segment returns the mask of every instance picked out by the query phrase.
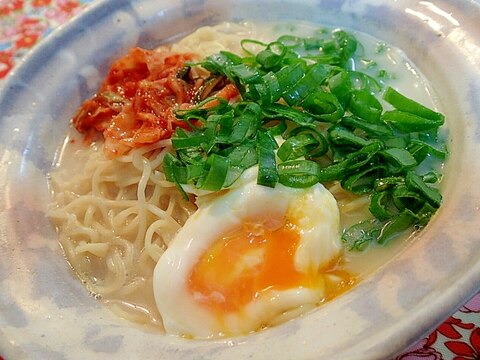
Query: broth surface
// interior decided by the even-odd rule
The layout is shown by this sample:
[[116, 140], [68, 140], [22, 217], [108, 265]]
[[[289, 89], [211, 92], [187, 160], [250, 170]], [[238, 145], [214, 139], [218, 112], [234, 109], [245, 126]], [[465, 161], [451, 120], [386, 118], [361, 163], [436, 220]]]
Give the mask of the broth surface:
[[[55, 169], [52, 173], [53, 200], [49, 214], [58, 229], [61, 245], [69, 262], [89, 290], [104, 301], [121, 316], [138, 323], [162, 329], [162, 321], [154, 300], [152, 286], [152, 275], [156, 261], [174, 237], [179, 228], [196, 209], [195, 204], [183, 202], [175, 187], [167, 183], [163, 175], [156, 170], [160, 165], [164, 146], [169, 146], [168, 141], [133, 152], [112, 161], [103, 156], [101, 140], [87, 147], [76, 130], [71, 130], [57, 156]], [[363, 46], [358, 57], [350, 65], [352, 70], [359, 70], [379, 79], [386, 86], [391, 86], [411, 98], [433, 109], [439, 108], [435, 96], [427, 81], [402, 51], [368, 35], [356, 32], [352, 32]], [[240, 39], [249, 38], [265, 41], [271, 41], [283, 34], [307, 36], [318, 30], [318, 26], [310, 24], [225, 24], [199, 30], [173, 46], [173, 51], [195, 51], [202, 57], [221, 50], [240, 52]], [[361, 280], [384, 264], [404, 248], [415, 236], [410, 234], [397, 239], [383, 247], [373, 246], [360, 253], [346, 251], [338, 266], [341, 271], [346, 271]], [[349, 194], [337, 184], [326, 184], [337, 200], [341, 216], [340, 230], [345, 229], [361, 220], [370, 218], [368, 197], [360, 197]], [[93, 205], [82, 210], [74, 208], [81, 199], [91, 199]], [[161, 231], [148, 229], [159, 221], [164, 221], [166, 227]], [[167, 217], [160, 219], [157, 214], [169, 213]], [[147, 242], [151, 248], [147, 251], [143, 248]], [[96, 238], [95, 245], [88, 243]], [[102, 205], [94, 205], [101, 199]], [[121, 277], [111, 275], [120, 272]], [[146, 198], [138, 203], [138, 198]], [[159, 183], [163, 190], [157, 189]], [[107, 241], [112, 245], [103, 245]]]

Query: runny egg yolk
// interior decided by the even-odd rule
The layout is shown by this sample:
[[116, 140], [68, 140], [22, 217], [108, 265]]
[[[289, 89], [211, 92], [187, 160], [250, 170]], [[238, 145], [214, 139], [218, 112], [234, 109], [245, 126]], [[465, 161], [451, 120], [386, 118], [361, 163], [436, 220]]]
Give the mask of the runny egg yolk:
[[273, 189], [256, 184], [256, 175], [249, 180], [237, 188], [229, 190], [217, 196], [200, 199], [198, 211], [190, 217], [157, 263], [154, 274], [154, 290], [156, 302], [165, 328], [168, 333], [201, 339], [243, 335], [284, 322], [306, 313], [350, 288], [355, 279], [343, 269], [344, 260], [339, 230], [339, 217], [338, 206], [332, 194], [320, 184], [307, 189], [290, 189], [279, 184]]
[[282, 290], [301, 287], [316, 288], [323, 285], [322, 279], [314, 269], [305, 273], [297, 271], [294, 262], [294, 256], [300, 240], [300, 235], [294, 224], [287, 222], [282, 226], [274, 228], [261, 224], [248, 224], [235, 230], [214, 242], [213, 246], [204, 253], [194, 267], [188, 279], [188, 288], [196, 301], [217, 313], [227, 313], [239, 310], [267, 290]]

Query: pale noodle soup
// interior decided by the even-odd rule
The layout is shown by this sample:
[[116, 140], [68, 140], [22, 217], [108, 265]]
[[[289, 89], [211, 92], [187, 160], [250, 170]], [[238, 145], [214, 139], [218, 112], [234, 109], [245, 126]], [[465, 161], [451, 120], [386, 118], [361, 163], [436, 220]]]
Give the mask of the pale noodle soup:
[[[173, 240], [178, 231], [197, 209], [192, 196], [190, 201], [185, 201], [175, 185], [167, 181], [162, 170], [162, 162], [166, 153], [171, 151], [171, 141], [167, 139], [135, 149], [112, 159], [106, 158], [103, 149], [103, 142], [99, 140], [89, 145], [84, 145], [82, 136], [72, 129], [59, 152], [57, 161], [58, 165], [51, 173], [51, 185], [53, 196], [48, 215], [58, 230], [60, 244], [70, 265], [89, 291], [121, 316], [136, 323], [151, 326], [162, 331], [162, 318], [155, 303], [152, 277], [156, 263]], [[202, 28], [172, 46], [172, 52], [190, 52], [198, 54], [199, 59], [224, 49], [241, 54], [241, 39], [250, 38], [265, 41], [274, 39], [282, 34], [293, 33], [305, 36], [312, 32], [316, 27], [307, 24], [295, 25], [266, 25], [225, 23], [212, 27]], [[385, 84], [399, 89], [410, 97], [432, 108], [436, 108], [436, 102], [426, 81], [401, 51], [363, 34], [354, 34], [364, 46], [365, 57], [375, 62], [394, 76], [383, 79]], [[346, 290], [386, 262], [411, 241], [413, 234], [396, 240], [384, 247], [371, 247], [366, 251], [359, 253], [345, 251], [337, 266], [338, 274], [331, 274], [331, 281], [346, 281], [350, 283], [328, 296], [327, 300]], [[337, 200], [340, 212], [340, 230], [344, 229], [359, 221], [370, 217], [368, 210], [369, 196], [356, 196], [344, 191], [338, 183], [329, 183], [327, 187]], [[307, 307], [299, 311], [293, 311], [273, 319], [268, 325], [275, 325], [312, 309]], [[342, 279], [344, 273], [351, 274]], [[359, 63], [354, 66], [365, 66]]]

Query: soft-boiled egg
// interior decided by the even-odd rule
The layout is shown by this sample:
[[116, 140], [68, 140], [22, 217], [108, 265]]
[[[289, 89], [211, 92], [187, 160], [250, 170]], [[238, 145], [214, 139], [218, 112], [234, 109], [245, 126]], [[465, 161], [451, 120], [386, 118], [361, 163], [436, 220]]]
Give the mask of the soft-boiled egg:
[[155, 300], [162, 317], [167, 333], [196, 338], [210, 338], [245, 334], [277, 322], [284, 314], [302, 307], [319, 304], [325, 297], [325, 272], [335, 264], [341, 252], [339, 229], [339, 213], [336, 201], [330, 192], [320, 184], [304, 189], [293, 189], [278, 184], [274, 189], [255, 184], [257, 169], [251, 168], [245, 172], [235, 188], [214, 196], [209, 195], [199, 202], [199, 209], [187, 221], [156, 265], [153, 279]]

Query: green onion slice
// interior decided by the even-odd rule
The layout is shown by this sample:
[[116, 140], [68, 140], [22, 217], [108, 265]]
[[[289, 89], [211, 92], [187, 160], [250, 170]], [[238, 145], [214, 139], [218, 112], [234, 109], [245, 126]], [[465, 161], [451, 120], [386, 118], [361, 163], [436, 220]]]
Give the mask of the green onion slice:
[[274, 188], [279, 179], [279, 175], [278, 175], [274, 150], [276, 150], [278, 146], [275, 140], [271, 134], [267, 131], [265, 132], [261, 131], [257, 133], [258, 141], [257, 147], [258, 159], [258, 163], [259, 167], [257, 181], [258, 184]]
[[354, 90], [351, 95], [350, 99], [349, 108], [352, 113], [362, 119], [364, 119], [370, 122], [378, 122], [380, 118], [383, 108], [381, 104], [376, 97], [369, 92], [364, 90]]
[[431, 130], [436, 129], [444, 123], [443, 118], [439, 119], [432, 119], [421, 117], [417, 115], [411, 113], [405, 112], [398, 110], [385, 111], [381, 117], [381, 119], [395, 128], [399, 131], [404, 133], [415, 132], [425, 132]]
[[201, 189], [205, 190], [216, 191], [221, 189], [225, 181], [229, 167], [229, 163], [228, 159], [216, 154], [212, 154], [207, 162], [210, 167], [205, 177], [205, 179], [201, 185]]
[[382, 228], [382, 224], [376, 219], [368, 219], [351, 226], [342, 234], [342, 240], [350, 251], [364, 251], [370, 244], [375, 243], [377, 239], [380, 234]]
[[413, 156], [407, 150], [399, 148], [391, 148], [381, 151], [379, 154], [385, 158], [388, 163], [390, 167], [390, 171], [393, 175], [401, 172], [405, 172], [413, 168], [417, 165], [417, 162]]
[[369, 144], [371, 141], [367, 140], [364, 138], [355, 134], [351, 131], [344, 127], [339, 125], [335, 125], [328, 129], [328, 135], [331, 142], [337, 145], [347, 145], [359, 148], [363, 147]]
[[289, 187], [296, 188], [306, 188], [318, 183], [318, 175], [320, 168], [317, 162], [306, 160], [291, 160], [279, 164], [278, 166], [279, 182], [284, 185]]
[[316, 119], [320, 121], [330, 122], [334, 122], [340, 119], [344, 114], [344, 109], [340, 103], [337, 97], [330, 93], [318, 91], [309, 95], [302, 104], [303, 108]]
[[384, 100], [390, 103], [394, 107], [398, 110], [404, 112], [412, 114], [422, 118], [429, 119], [433, 121], [438, 123], [443, 124], [444, 119], [444, 115], [440, 113], [434, 111], [426, 107], [411, 99], [406, 97], [391, 87], [388, 87], [385, 92], [383, 96]]
[[409, 171], [406, 176], [406, 184], [411, 191], [416, 191], [423, 195], [431, 205], [438, 208], [440, 206], [442, 199], [440, 192], [436, 189], [429, 186], [423, 181], [422, 177], [416, 174], [412, 171]]
[[382, 228], [381, 233], [377, 238], [377, 242], [382, 245], [386, 244], [389, 241], [398, 236], [413, 225], [417, 218], [410, 210], [406, 209], [397, 216], [390, 221]]
[[387, 220], [392, 218], [398, 214], [398, 209], [394, 205], [392, 199], [392, 193], [389, 191], [379, 191], [381, 192], [376, 192], [372, 195], [369, 210], [376, 218], [382, 221]]
[[[443, 115], [401, 94], [390, 86], [383, 92], [383, 99], [392, 106], [392, 110], [384, 111], [379, 95], [382, 90], [385, 72], [377, 69], [377, 76], [354, 70], [353, 64], [359, 60], [361, 46], [352, 34], [344, 31], [323, 29], [306, 38], [286, 34], [269, 43], [246, 39], [240, 43], [246, 55], [242, 57], [227, 51], [221, 51], [197, 63], [188, 63], [178, 76], [188, 82], [188, 68], [200, 66], [211, 72], [210, 81], [229, 81], [237, 87], [242, 97], [241, 102], [233, 104], [222, 98], [209, 97], [185, 110], [177, 110], [175, 114], [178, 120], [185, 122], [186, 126], [178, 127], [171, 138], [173, 151], [165, 156], [163, 167], [166, 178], [175, 184], [187, 200], [182, 184], [190, 184], [200, 189], [215, 191], [232, 186], [247, 168], [258, 165], [258, 184], [274, 188], [278, 182], [291, 188], [306, 188], [320, 182], [338, 181], [344, 189], [353, 193], [370, 195], [370, 212], [375, 217], [352, 226], [341, 237], [349, 249], [361, 251], [373, 243], [382, 244], [391, 240], [407, 229], [425, 225], [441, 204], [442, 198], [437, 186], [442, 176], [426, 166], [444, 160], [448, 155], [447, 149], [439, 135], [438, 128], [445, 123]], [[109, 103], [124, 102], [113, 94], [103, 94]], [[284, 140], [279, 148], [274, 136], [281, 136]], [[420, 166], [424, 175], [418, 175]]]

